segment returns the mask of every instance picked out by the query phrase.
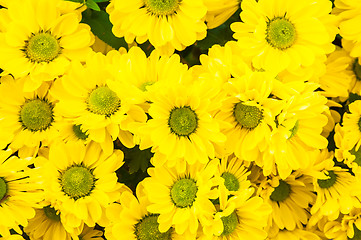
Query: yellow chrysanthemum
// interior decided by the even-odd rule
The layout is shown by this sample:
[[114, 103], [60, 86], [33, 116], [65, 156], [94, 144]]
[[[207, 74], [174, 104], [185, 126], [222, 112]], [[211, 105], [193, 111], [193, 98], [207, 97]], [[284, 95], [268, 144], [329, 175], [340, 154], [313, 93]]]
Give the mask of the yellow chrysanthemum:
[[332, 221], [325, 223], [324, 228], [325, 235], [328, 239], [343, 240], [356, 240], [361, 238], [361, 209], [359, 208], [353, 208], [349, 214], [345, 215], [344, 215], [339, 219], [335, 221]]
[[100, 53], [96, 53], [87, 59], [86, 66], [84, 66], [79, 63], [73, 63], [69, 72], [55, 82], [54, 87], [50, 92], [52, 96], [59, 100], [55, 110], [62, 114], [75, 125], [80, 125], [80, 129], [88, 135], [89, 140], [93, 140], [101, 145], [104, 151], [111, 153], [113, 149], [113, 141], [119, 138], [123, 145], [129, 148], [134, 147], [133, 135], [129, 132], [128, 127], [129, 123], [136, 121], [145, 122], [147, 118], [142, 108], [138, 105], [137, 98], [132, 96], [132, 92], [129, 92], [127, 87], [119, 88], [112, 88], [109, 82], [115, 81], [116, 78], [109, 66], [110, 59]]
[[[353, 41], [345, 40], [347, 39], [342, 39], [342, 49], [347, 52], [348, 55], [343, 57], [348, 59], [348, 66], [346, 70], [344, 71], [351, 79], [350, 88], [350, 92], [358, 94], [360, 94], [361, 90], [361, 67], [359, 57], [352, 57], [351, 58], [350, 53], [355, 44]], [[343, 100], [345, 99], [340, 99]]]
[[314, 1], [308, 0], [297, 2], [285, 0], [243, 0], [241, 4], [242, 11], [240, 15], [243, 22], [238, 22], [231, 25], [232, 30], [235, 32], [234, 36], [244, 51], [244, 55], [253, 57], [252, 62], [256, 68], [274, 71], [288, 69], [294, 70], [302, 66], [309, 66], [314, 63], [316, 57], [332, 52], [335, 48], [332, 44], [337, 31], [336, 25], [333, 21], [334, 17], [329, 14], [332, 8], [332, 3], [327, 0]]
[[208, 9], [206, 17], [207, 26], [210, 30], [219, 26], [229, 19], [240, 7], [240, 4], [242, 0], [204, 0], [204, 3]]
[[[93, 42], [94, 38], [90, 31], [90, 27], [80, 22], [79, 14], [73, 12], [62, 14], [55, 1], [43, 0], [13, 0], [8, 5], [8, 16], [11, 21], [6, 23], [6, 30], [0, 33], [0, 64], [3, 69], [16, 77], [23, 77], [27, 76], [27, 80], [24, 86], [24, 91], [32, 91], [39, 87], [43, 81], [49, 81], [63, 74], [68, 66], [71, 60], [85, 60], [86, 56], [91, 50], [90, 46]], [[5, 19], [0, 19], [1, 22]]]
[[53, 144], [50, 148], [49, 155], [49, 160], [45, 159], [41, 162], [37, 162], [37, 167], [40, 167], [44, 181], [44, 191], [52, 206], [56, 210], [61, 212], [60, 218], [63, 225], [67, 232], [77, 234], [76, 229], [83, 228], [84, 223], [90, 227], [93, 227], [97, 223], [104, 226], [107, 222], [105, 215], [105, 208], [112, 202], [119, 198], [122, 191], [128, 189], [124, 185], [117, 182], [117, 176], [115, 172], [123, 163], [123, 154], [120, 150], [116, 150], [111, 154], [105, 154], [97, 144], [89, 144], [85, 147], [82, 143], [75, 142]]
[[22, 234], [22, 230], [19, 228], [19, 224], [25, 228], [28, 224], [28, 219], [34, 218], [35, 212], [34, 208], [42, 200], [43, 196], [40, 190], [40, 180], [38, 179], [37, 172], [33, 173], [34, 170], [28, 168], [29, 165], [33, 164], [33, 158], [20, 159], [15, 156], [10, 156], [12, 152], [11, 150], [1, 150], [0, 153], [0, 235], [7, 239], [10, 235], [10, 229], [14, 229], [17, 233]]
[[290, 230], [284, 229], [280, 230], [277, 226], [273, 226], [271, 230], [268, 231], [268, 240], [319, 240], [324, 239], [317, 235], [318, 234], [311, 231], [307, 229], [301, 228], [295, 228], [294, 230]]
[[346, 141], [349, 141], [349, 146], [355, 147], [355, 151], [358, 151], [360, 147], [361, 143], [361, 100], [357, 100], [348, 105], [349, 113], [345, 113], [343, 117], [342, 126], [344, 133], [344, 138], [346, 138]]
[[135, 39], [139, 43], [143, 43], [148, 40], [156, 48], [169, 55], [173, 53], [175, 49], [182, 51], [186, 46], [192, 45], [197, 40], [205, 38], [207, 28], [203, 19], [206, 14], [207, 10], [202, 0], [137, 0], [129, 2], [121, 0], [112, 0], [107, 9], [113, 26], [112, 30], [115, 35], [119, 37], [124, 37], [128, 43], [132, 43]]

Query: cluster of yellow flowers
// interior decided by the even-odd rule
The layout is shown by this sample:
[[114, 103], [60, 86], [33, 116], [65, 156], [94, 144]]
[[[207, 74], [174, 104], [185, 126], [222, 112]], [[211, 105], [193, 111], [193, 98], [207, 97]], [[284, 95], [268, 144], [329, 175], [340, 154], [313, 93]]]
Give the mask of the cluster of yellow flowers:
[[[357, 0], [125, 0], [0, 0], [0, 123], [0, 239], [9, 240], [89, 240], [96, 239], [119, 240], [220, 240], [257, 239], [282, 240], [361, 239], [361, 60], [361, 2]], [[199, 57], [200, 64], [187, 65], [181, 52], [207, 37], [207, 32], [220, 26], [234, 14], [241, 19], [230, 25], [234, 38], [223, 45], [214, 45]], [[102, 3], [102, 12], [109, 15], [113, 34], [127, 43], [129, 48], [112, 49], [93, 34], [94, 29], [81, 20], [87, 8]], [[133, 148], [144, 166], [149, 163], [142, 150], [151, 153], [150, 166], [145, 168], [147, 176], [130, 185], [122, 182], [121, 169], [131, 172], [125, 154]], [[140, 46], [147, 42], [156, 49], [148, 54]]]

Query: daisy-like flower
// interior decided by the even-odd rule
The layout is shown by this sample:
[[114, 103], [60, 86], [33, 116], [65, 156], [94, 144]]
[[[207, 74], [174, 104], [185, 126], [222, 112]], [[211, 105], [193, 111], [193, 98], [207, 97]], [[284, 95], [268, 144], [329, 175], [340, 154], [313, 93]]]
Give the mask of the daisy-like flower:
[[28, 219], [34, 218], [35, 212], [34, 208], [42, 200], [43, 196], [40, 190], [40, 185], [36, 176], [37, 172], [34, 173], [32, 169], [28, 168], [29, 165], [33, 164], [33, 158], [29, 158], [21, 159], [15, 156], [11, 156], [12, 151], [8, 149], [7, 151], [1, 150], [0, 153], [0, 227], [0, 235], [7, 239], [10, 235], [10, 229], [14, 229], [17, 233], [22, 234], [22, 230], [19, 228], [19, 224], [25, 228], [28, 224]]
[[192, 234], [196, 234], [199, 226], [198, 219], [212, 214], [213, 205], [210, 199], [215, 199], [217, 194], [216, 189], [211, 190], [215, 185], [213, 179], [217, 165], [217, 161], [210, 161], [207, 165], [198, 163], [191, 165], [187, 165], [185, 172], [179, 172], [177, 168], [169, 168], [164, 166], [147, 169], [151, 177], [143, 180], [144, 191], [149, 199], [150, 203], [147, 209], [150, 213], [159, 214], [158, 218], [159, 228], [159, 232], [167, 232], [172, 226], [177, 234], [182, 234], [188, 231]]
[[96, 223], [102, 225], [106, 224], [105, 209], [109, 204], [119, 198], [122, 191], [128, 190], [125, 185], [118, 183], [115, 171], [123, 164], [124, 155], [120, 150], [116, 150], [113, 154], [107, 154], [102, 151], [99, 145], [95, 144], [89, 144], [85, 147], [82, 143], [76, 142], [62, 143], [54, 144], [50, 147], [49, 154], [49, 158], [35, 165], [41, 169], [44, 182], [44, 190], [52, 207], [57, 211], [61, 211], [60, 219], [66, 231], [72, 234], [79, 234], [75, 229], [83, 228], [84, 223], [92, 228]]
[[207, 26], [210, 30], [219, 26], [229, 19], [240, 7], [240, 4], [242, 0], [205, 0], [204, 3], [208, 9], [206, 17]]
[[245, 55], [253, 58], [252, 62], [256, 68], [274, 71], [288, 69], [296, 69], [302, 66], [309, 66], [314, 63], [316, 57], [332, 52], [334, 48], [332, 44], [337, 31], [333, 16], [329, 14], [332, 8], [332, 3], [327, 0], [322, 0], [315, 2], [311, 0], [307, 0], [300, 2], [295, 2], [284, 0], [243, 0], [241, 4], [242, 12], [239, 14], [243, 22], [236, 22], [231, 25], [231, 29], [235, 32], [234, 36], [243, 50]]
[[15, 151], [20, 149], [19, 156], [27, 156], [22, 154], [22, 150], [27, 151], [27, 149], [35, 149], [39, 148], [40, 144], [44, 145], [48, 145], [52, 140], [58, 136], [58, 132], [54, 125], [58, 120], [60, 116], [54, 112], [54, 107], [56, 104], [56, 100], [51, 97], [48, 93], [51, 84], [45, 82], [35, 92], [25, 92], [22, 90], [26, 79], [23, 78], [16, 80], [9, 76], [1, 77], [0, 94], [5, 97], [0, 100], [1, 107], [0, 110], [1, 119], [0, 130], [1, 148], [4, 148], [7, 144], [11, 144], [8, 146]]
[[293, 229], [295, 230], [290, 230], [284, 229], [280, 230], [278, 227], [274, 225], [268, 232], [268, 240], [319, 240], [324, 239], [320, 237], [318, 231], [317, 233], [309, 230], [310, 229], [298, 228]]
[[359, 208], [353, 208], [349, 214], [343, 215], [340, 219], [333, 221], [332, 221], [325, 223], [324, 228], [325, 235], [328, 239], [343, 240], [356, 240], [361, 238], [361, 209]]
[[[93, 42], [94, 38], [88, 25], [81, 23], [78, 13], [72, 12], [61, 14], [60, 9], [57, 8], [57, 1], [39, 0], [13, 0], [7, 5], [8, 16], [6, 24], [6, 30], [0, 33], [0, 62], [1, 68], [10, 73], [17, 78], [27, 76], [27, 80], [24, 86], [24, 91], [32, 91], [39, 87], [43, 81], [49, 81], [63, 74], [72, 60], [84, 60], [87, 55], [91, 50], [90, 46]], [[0, 19], [1, 22], [5, 19]]]
[[138, 0], [127, 2], [120, 0], [112, 0], [106, 9], [110, 16], [110, 20], [113, 25], [112, 32], [119, 37], [124, 37], [128, 43], [132, 43], [135, 39], [139, 43], [143, 43], [148, 40], [156, 48], [169, 55], [173, 53], [175, 48], [180, 51], [187, 46], [191, 45], [197, 40], [205, 38], [207, 28], [203, 18], [206, 15], [207, 9], [202, 0]]
[[50, 94], [59, 100], [55, 110], [63, 114], [63, 116], [74, 124], [80, 130], [88, 135], [87, 138], [100, 144], [104, 151], [110, 154], [113, 150], [113, 141], [118, 138], [126, 147], [131, 148], [135, 145], [132, 134], [128, 129], [129, 123], [136, 121], [145, 122], [147, 118], [142, 108], [138, 105], [137, 98], [132, 96], [126, 87], [113, 89], [107, 82], [115, 81], [115, 77], [107, 64], [111, 61], [107, 57], [100, 53], [96, 53], [87, 59], [86, 66], [84, 66], [79, 63], [73, 63], [69, 72], [55, 82], [54, 87], [50, 90]]
[[269, 204], [270, 204], [273, 210], [270, 216], [268, 224], [269, 227], [275, 225], [280, 229], [293, 230], [297, 228], [302, 228], [302, 224], [307, 224], [309, 217], [309, 204], [313, 203], [316, 197], [312, 190], [312, 178], [306, 175], [302, 175], [298, 172], [295, 172], [283, 180], [278, 176], [270, 176], [261, 183], [257, 193]]
[[346, 140], [344, 141], [349, 141], [349, 146], [355, 147], [355, 151], [358, 151], [360, 147], [361, 143], [361, 100], [357, 100], [348, 105], [349, 113], [345, 113], [343, 117], [342, 126], [344, 133], [344, 137]]

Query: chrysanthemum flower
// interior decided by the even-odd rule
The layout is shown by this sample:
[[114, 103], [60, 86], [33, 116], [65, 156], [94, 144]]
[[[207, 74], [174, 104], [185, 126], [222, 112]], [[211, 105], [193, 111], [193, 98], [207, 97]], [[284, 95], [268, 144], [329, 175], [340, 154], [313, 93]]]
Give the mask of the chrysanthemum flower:
[[147, 178], [143, 181], [144, 190], [151, 204], [146, 208], [150, 213], [159, 214], [158, 218], [159, 228], [160, 232], [167, 232], [172, 226], [177, 234], [182, 234], [188, 231], [192, 234], [196, 234], [199, 226], [198, 219], [204, 216], [212, 214], [213, 205], [210, 199], [215, 199], [217, 194], [216, 190], [211, 188], [215, 186], [213, 179], [216, 168], [216, 161], [210, 161], [207, 165], [198, 163], [191, 165], [187, 165], [185, 172], [179, 172], [176, 167], [170, 168], [165, 166], [152, 168], [147, 169], [151, 177]]
[[6, 238], [10, 236], [10, 229], [14, 229], [17, 233], [22, 234], [22, 230], [19, 228], [19, 224], [25, 228], [28, 224], [28, 219], [34, 218], [35, 212], [34, 208], [42, 200], [43, 196], [40, 190], [40, 184], [37, 177], [28, 166], [33, 164], [33, 158], [20, 159], [15, 156], [9, 157], [13, 151], [9, 150], [1, 150], [0, 153], [0, 225], [0, 235]]
[[206, 19], [207, 26], [210, 30], [219, 26], [229, 19], [240, 7], [240, 4], [242, 0], [204, 0], [204, 4], [205, 4], [208, 10], [207, 12]]
[[[85, 60], [86, 56], [91, 50], [90, 45], [95, 41], [88, 25], [81, 23], [78, 13], [73, 12], [61, 14], [55, 1], [43, 0], [12, 0], [8, 6], [8, 15], [11, 21], [6, 23], [6, 31], [0, 33], [0, 62], [1, 68], [15, 76], [16, 78], [27, 76], [27, 80], [24, 86], [24, 91], [32, 91], [39, 87], [43, 81], [49, 81], [63, 74], [68, 66], [71, 60]], [[5, 21], [1, 18], [0, 21]]]
[[332, 52], [335, 48], [332, 44], [337, 31], [336, 23], [332, 24], [333, 18], [330, 14], [332, 7], [332, 3], [327, 0], [321, 0], [316, 2], [311, 0], [307, 0], [300, 2], [296, 2], [284, 0], [243, 0], [241, 4], [242, 11], [240, 15], [243, 22], [239, 22], [231, 24], [231, 29], [235, 32], [234, 36], [243, 50], [245, 55], [253, 57], [252, 62], [256, 68], [274, 71], [288, 69], [296, 69], [302, 66], [310, 66], [314, 62], [316, 57], [322, 55]]
[[206, 14], [207, 10], [202, 0], [137, 0], [129, 2], [121, 0], [112, 0], [107, 8], [113, 26], [112, 30], [115, 35], [119, 37], [124, 37], [128, 43], [132, 43], [135, 39], [139, 43], [143, 43], [148, 40], [156, 48], [169, 55], [173, 53], [175, 49], [182, 51], [186, 46], [192, 45], [197, 40], [205, 38], [207, 28], [203, 19]]
[[325, 235], [328, 239], [343, 240], [355, 240], [360, 239], [361, 235], [361, 209], [359, 208], [353, 208], [349, 214], [345, 215], [343, 215], [340, 219], [333, 221], [328, 222], [324, 225], [324, 229]]
[[308, 229], [302, 228], [295, 228], [294, 230], [290, 230], [284, 229], [280, 230], [277, 226], [274, 225], [268, 232], [268, 240], [320, 240], [325, 238], [321, 238], [318, 234], [318, 232], [316, 233]]
[[44, 181], [44, 191], [52, 206], [56, 210], [61, 212], [60, 217], [61, 221], [67, 232], [77, 234], [74, 229], [78, 228], [82, 229], [84, 223], [92, 228], [96, 223], [102, 225], [106, 224], [105, 209], [109, 204], [119, 198], [122, 191], [128, 189], [124, 185], [117, 182], [117, 177], [115, 172], [123, 163], [123, 153], [119, 150], [114, 151], [112, 155], [104, 153], [98, 145], [89, 143], [86, 147], [82, 144], [78, 142], [63, 143], [54, 144], [50, 147], [49, 156], [49, 160], [37, 163], [37, 167], [40, 167]]
[[358, 151], [360, 147], [361, 143], [361, 100], [357, 100], [348, 105], [349, 113], [345, 113], [343, 117], [342, 126], [344, 132], [344, 136], [347, 140], [345, 141], [349, 141], [350, 146], [355, 147], [355, 151]]

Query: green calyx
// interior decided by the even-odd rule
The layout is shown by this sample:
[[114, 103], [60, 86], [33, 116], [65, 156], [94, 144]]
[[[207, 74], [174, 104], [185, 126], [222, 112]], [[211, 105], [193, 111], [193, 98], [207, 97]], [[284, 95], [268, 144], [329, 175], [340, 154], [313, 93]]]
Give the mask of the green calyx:
[[54, 221], [55, 221], [59, 222], [60, 220], [60, 213], [58, 214], [54, 208], [50, 206], [47, 206], [43, 208], [43, 210], [46, 216], [50, 219]]
[[168, 120], [168, 124], [172, 133], [176, 134], [178, 136], [188, 136], [195, 132], [197, 128], [198, 124], [198, 118], [194, 110], [192, 110], [189, 106], [185, 106], [183, 107], [175, 108], [171, 110], [170, 115]]
[[317, 182], [321, 189], [322, 188], [329, 188], [333, 186], [336, 182], [337, 178], [337, 176], [334, 172], [334, 171], [330, 170], [332, 171], [328, 171], [328, 177], [330, 178], [326, 179], [318, 179]]
[[171, 198], [176, 207], [183, 208], [192, 206], [194, 201], [195, 201], [198, 188], [195, 181], [192, 179], [187, 178], [183, 178], [174, 183], [174, 184], [171, 188]]
[[284, 50], [292, 46], [294, 43], [296, 39], [297, 35], [296, 30], [294, 26], [290, 21], [283, 17], [275, 17], [275, 18], [271, 20], [267, 23], [266, 36], [266, 40], [271, 46], [280, 50]]
[[50, 126], [53, 121], [53, 105], [45, 100], [36, 98], [37, 99], [27, 100], [21, 108], [19, 115], [19, 120], [22, 124], [23, 128], [34, 132], [46, 130]]
[[251, 130], [257, 127], [261, 122], [263, 118], [263, 112], [256, 106], [252, 106], [246, 105], [241, 102], [238, 103], [234, 105], [233, 114], [237, 123], [243, 128], [245, 128], [249, 130]]
[[230, 215], [222, 217], [221, 218], [223, 225], [224, 229], [221, 235], [222, 236], [227, 236], [233, 233], [237, 227], [239, 223], [238, 218], [238, 217], [235, 211], [230, 214]]
[[60, 54], [61, 50], [58, 39], [57, 39], [49, 33], [47, 32], [40, 32], [36, 34], [32, 34], [32, 35], [25, 43], [24, 51], [27, 58], [32, 62], [38, 62], [36, 63], [45, 62], [50, 62], [53, 60]]
[[78, 139], [85, 140], [89, 137], [88, 136], [85, 131], [84, 133], [81, 129], [81, 125], [73, 125], [73, 128], [72, 128], [75, 135]]
[[290, 185], [286, 182], [282, 180], [279, 180], [279, 185], [275, 188], [273, 192], [271, 193], [270, 198], [272, 201], [281, 202], [288, 198], [291, 192], [291, 190]]
[[5, 178], [1, 178], [0, 176], [0, 205], [2, 201], [5, 197], [6, 197], [8, 189], [7, 188], [7, 184], [4, 179]]
[[234, 174], [227, 172], [223, 172], [221, 176], [223, 179], [224, 177], [224, 184], [226, 188], [230, 191], [238, 191], [240, 186], [238, 180]]
[[140, 240], [168, 240], [172, 239], [172, 228], [170, 228], [167, 232], [161, 233], [159, 230], [159, 223], [157, 222], [158, 216], [159, 215], [146, 215], [135, 225], [134, 229], [134, 233], [137, 239]]
[[146, 8], [151, 14], [159, 16], [160, 15], [170, 15], [176, 12], [179, 8], [179, 7], [181, 0], [144, 0]]
[[120, 107], [121, 101], [115, 92], [110, 89], [110, 88], [106, 86], [102, 86], [95, 89], [91, 92], [89, 96], [87, 101], [88, 109], [91, 112], [100, 115], [104, 115], [108, 117], [115, 113]]
[[83, 166], [77, 166], [77, 165], [71, 167], [64, 171], [60, 179], [60, 181], [62, 188], [63, 192], [70, 197], [76, 200], [82, 197], [89, 196], [94, 187], [95, 179], [91, 171], [87, 168]]
[[361, 79], [361, 66], [358, 61], [358, 58], [356, 58], [353, 64], [352, 69], [356, 77], [356, 79], [360, 81]]

